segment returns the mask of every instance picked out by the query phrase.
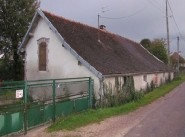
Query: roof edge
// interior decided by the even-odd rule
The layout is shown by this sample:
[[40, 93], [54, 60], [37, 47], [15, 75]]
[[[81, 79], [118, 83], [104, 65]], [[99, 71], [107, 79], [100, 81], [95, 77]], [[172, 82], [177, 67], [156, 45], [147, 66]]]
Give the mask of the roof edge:
[[70, 46], [64, 39], [57, 30], [52, 24], [42, 11], [41, 9], [37, 9], [37, 11], [30, 25], [28, 30], [23, 39], [22, 43], [19, 47], [19, 50], [25, 46], [27, 41], [29, 40], [29, 33], [33, 27], [35, 25], [32, 25], [36, 22], [36, 18], [39, 16], [41, 16], [48, 25], [53, 32], [57, 35], [62, 44], [61, 46], [64, 46], [76, 59], [82, 63], [82, 65], [83, 65], [95, 75], [99, 78], [101, 79], [102, 77], [102, 73], [97, 70], [92, 66], [85, 60], [79, 55], [78, 54], [75, 50], [70, 47]]
[[162, 71], [148, 72], [135, 73], [121, 74], [110, 74], [104, 75], [101, 77], [106, 78], [114, 77], [123, 76], [133, 76], [146, 74], [150, 74], [163, 73], [170, 73], [175, 71], [169, 71], [171, 70], [167, 71]]
[[165, 64], [164, 62], [151, 53], [143, 46], [139, 43], [138, 44], [145, 50], [157, 60], [162, 63]]
[[24, 37], [23, 38], [23, 39], [19, 47], [18, 48], [18, 52], [20, 52], [21, 48], [23, 48], [26, 44], [28, 40], [29, 42], [29, 34], [32, 29], [33, 29], [33, 25], [36, 21], [36, 18], [39, 16], [38, 11], [39, 10], [37, 10], [31, 22], [31, 24], [30, 24], [28, 29]]

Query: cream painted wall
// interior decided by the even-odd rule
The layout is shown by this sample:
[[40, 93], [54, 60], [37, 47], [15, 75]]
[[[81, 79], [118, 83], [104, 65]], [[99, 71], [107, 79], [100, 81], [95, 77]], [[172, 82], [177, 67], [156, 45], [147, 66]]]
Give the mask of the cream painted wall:
[[[144, 79], [144, 74], [142, 75], [135, 75], [134, 78], [134, 83], [135, 89], [136, 91], [145, 90], [147, 86], [147, 82], [149, 84], [151, 84], [152, 81], [156, 81], [156, 86], [160, 86], [163, 82], [164, 84], [167, 79], [168, 79], [169, 73], [156, 73], [154, 74], [145, 74], [147, 78], [146, 77], [146, 82]], [[115, 77], [110, 77], [112, 78], [105, 78], [104, 83], [108, 84], [106, 85], [111, 84], [114, 89], [115, 85]], [[119, 82], [121, 82], [121, 84], [124, 84], [124, 81], [122, 76], [118, 77]], [[171, 80], [172, 80], [174, 76], [173, 77], [173, 73], [171, 73]]]
[[[78, 62], [76, 58], [67, 50], [63, 47], [61, 42], [56, 35], [49, 27], [42, 18], [40, 20], [38, 24], [38, 25], [34, 31], [34, 35], [29, 41], [26, 47], [26, 53], [25, 74], [25, 79], [28, 80], [47, 79], [64, 78], [85, 77], [90, 77], [95, 80], [94, 81], [94, 89], [96, 95], [99, 91], [99, 87], [100, 83], [98, 78], [91, 72], [85, 67], [82, 65], [78, 65]], [[48, 38], [49, 38], [48, 47], [47, 46], [48, 51], [47, 56], [48, 56], [47, 67], [47, 71], [39, 71], [38, 68], [38, 47], [37, 40], [43, 37]]]

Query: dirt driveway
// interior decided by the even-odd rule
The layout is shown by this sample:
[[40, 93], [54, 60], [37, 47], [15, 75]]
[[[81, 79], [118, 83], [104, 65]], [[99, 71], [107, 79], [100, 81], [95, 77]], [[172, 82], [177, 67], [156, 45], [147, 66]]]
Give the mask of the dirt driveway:
[[185, 137], [185, 83], [184, 83], [178, 87], [164, 97], [163, 97], [148, 105], [128, 114], [109, 118], [99, 123], [93, 124], [77, 129], [73, 131], [63, 131], [51, 133], [46, 132], [46, 126], [36, 129], [29, 131], [26, 137]]

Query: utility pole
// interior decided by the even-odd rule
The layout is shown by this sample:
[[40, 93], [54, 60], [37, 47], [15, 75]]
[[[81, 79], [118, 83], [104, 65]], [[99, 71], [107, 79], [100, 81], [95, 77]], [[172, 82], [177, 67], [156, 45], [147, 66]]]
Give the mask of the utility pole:
[[179, 35], [177, 38], [177, 51], [178, 55], [177, 62], [177, 70], [179, 73]]
[[166, 19], [167, 33], [167, 50], [168, 54], [167, 52], [168, 56], [168, 65], [170, 65], [170, 48], [169, 35], [169, 29], [168, 16], [168, 0], [166, 0]]
[[100, 42], [100, 36], [99, 32], [100, 33], [99, 31], [100, 27], [99, 29], [100, 25], [100, 22], [99, 24], [100, 16], [98, 12], [98, 42]]

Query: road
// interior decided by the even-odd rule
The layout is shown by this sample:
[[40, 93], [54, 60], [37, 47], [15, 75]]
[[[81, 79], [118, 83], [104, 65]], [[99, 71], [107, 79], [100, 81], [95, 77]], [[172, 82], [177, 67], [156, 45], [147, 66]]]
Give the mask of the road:
[[26, 137], [42, 137], [40, 136], [47, 137], [85, 137], [126, 137], [185, 137], [185, 82], [165, 96], [159, 99], [148, 105], [126, 115], [117, 116], [106, 119], [99, 123], [91, 124], [87, 126], [77, 129], [73, 131], [62, 131], [50, 133], [47, 133], [45, 128], [48, 126], [38, 128], [33, 130], [34, 131], [29, 131]]
[[160, 105], [150, 113], [139, 123], [128, 132], [124, 137], [185, 137], [185, 84], [182, 85], [174, 90], [171, 94], [167, 95], [164, 99], [160, 104], [157, 105]]

